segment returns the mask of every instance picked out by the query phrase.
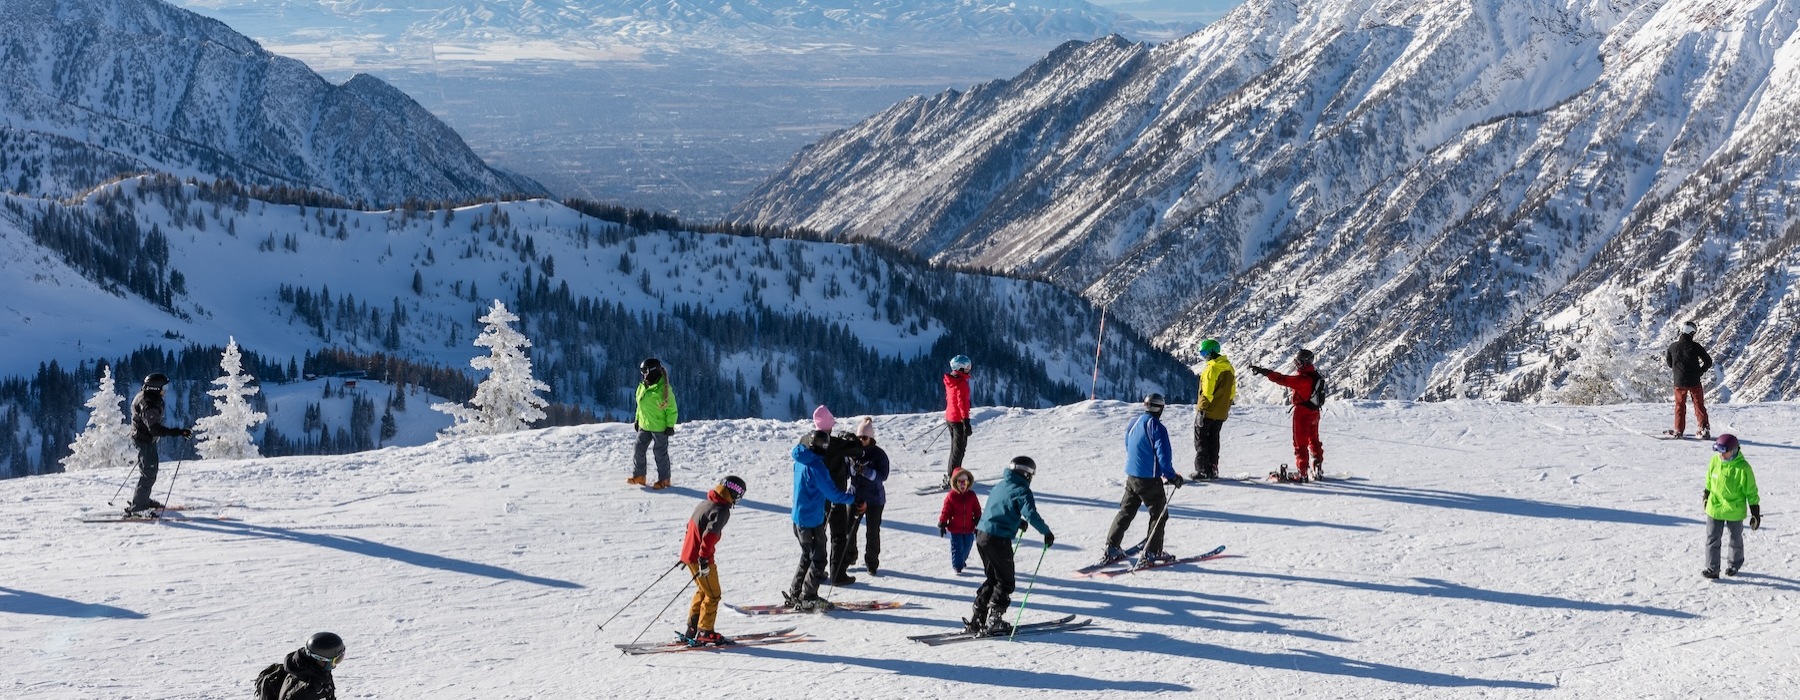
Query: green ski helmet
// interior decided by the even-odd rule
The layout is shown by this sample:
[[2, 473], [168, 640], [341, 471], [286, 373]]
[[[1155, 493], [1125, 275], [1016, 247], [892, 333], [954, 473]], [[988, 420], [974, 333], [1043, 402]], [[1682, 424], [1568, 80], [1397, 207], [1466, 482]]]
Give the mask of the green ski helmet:
[[1221, 353], [1221, 345], [1219, 341], [1213, 338], [1208, 338], [1201, 340], [1198, 346], [1198, 352], [1203, 357], [1209, 357], [1217, 355]]

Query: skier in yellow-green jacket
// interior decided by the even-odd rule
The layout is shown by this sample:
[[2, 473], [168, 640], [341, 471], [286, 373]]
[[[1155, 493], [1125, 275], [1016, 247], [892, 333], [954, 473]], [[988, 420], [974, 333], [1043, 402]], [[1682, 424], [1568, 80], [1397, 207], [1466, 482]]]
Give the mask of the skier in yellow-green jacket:
[[1198, 353], [1205, 362], [1199, 374], [1199, 396], [1196, 407], [1194, 432], [1196, 446], [1195, 473], [1191, 475], [1192, 479], [1217, 479], [1220, 450], [1220, 433], [1235, 398], [1235, 379], [1234, 370], [1228, 359], [1222, 354], [1220, 341], [1207, 337], [1199, 343]]
[[678, 417], [677, 403], [664, 366], [657, 358], [646, 358], [640, 365], [642, 380], [635, 392], [636, 410], [633, 427], [638, 431], [634, 454], [633, 475], [627, 483], [641, 486], [646, 485], [647, 467], [646, 451], [653, 445], [658, 475], [657, 481], [648, 486], [656, 491], [670, 487], [671, 471], [668, 443], [669, 436], [674, 433]]
[[1728, 433], [1719, 435], [1713, 446], [1715, 454], [1710, 461], [1703, 494], [1708, 522], [1706, 549], [1706, 568], [1701, 572], [1705, 578], [1716, 579], [1719, 575], [1721, 541], [1724, 530], [1730, 532], [1731, 554], [1729, 565], [1724, 571], [1726, 576], [1735, 576], [1744, 563], [1743, 525], [1747, 513], [1750, 530], [1760, 529], [1760, 498], [1753, 470], [1741, 452], [1739, 441], [1734, 435]]

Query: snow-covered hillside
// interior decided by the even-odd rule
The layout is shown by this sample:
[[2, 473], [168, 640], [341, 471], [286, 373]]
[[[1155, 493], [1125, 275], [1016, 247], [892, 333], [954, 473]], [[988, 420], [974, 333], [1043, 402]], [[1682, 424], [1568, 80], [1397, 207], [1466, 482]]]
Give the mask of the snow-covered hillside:
[[[543, 200], [480, 204], [451, 210], [361, 210], [273, 203], [164, 178], [136, 178], [106, 186], [73, 204], [10, 197], [0, 209], [0, 244], [15, 262], [0, 280], [0, 337], [16, 349], [0, 360], [0, 377], [31, 375], [53, 360], [65, 368], [121, 357], [142, 347], [222, 346], [228, 337], [284, 368], [330, 347], [369, 357], [379, 352], [423, 365], [467, 372], [480, 315], [498, 298], [522, 317], [538, 376], [553, 387], [546, 399], [628, 421], [639, 360], [659, 356], [671, 369], [683, 417], [806, 416], [817, 401], [854, 403], [869, 410], [915, 411], [943, 405], [940, 375], [951, 355], [967, 354], [976, 360], [975, 401], [1039, 407], [1088, 397], [1138, 398], [1155, 386], [1173, 387], [1172, 396], [1190, 396], [1192, 376], [1172, 358], [1116, 324], [1106, 330], [1097, 387], [1094, 363], [1101, 313], [1086, 301], [1046, 283], [934, 268], [903, 255], [862, 246], [743, 235], [640, 230]], [[34, 427], [56, 433], [51, 420], [0, 435], [0, 454], [10, 437], [39, 464]], [[197, 376], [172, 373], [178, 384], [216, 377], [216, 355]], [[40, 392], [19, 395], [18, 411], [41, 412]], [[94, 389], [81, 377], [81, 398]], [[74, 438], [52, 433], [54, 445]]]
[[[1655, 0], [1551, 2], [1536, 0], [1325, 1], [1251, 0], [1199, 33], [1155, 47], [1110, 38], [1060, 49], [1012, 80], [906, 101], [805, 151], [736, 209], [735, 220], [881, 237], [935, 259], [1041, 273], [1100, 302], [1115, 301], [1141, 330], [1185, 351], [1207, 335], [1253, 357], [1304, 345], [1338, 361], [1338, 384], [1362, 396], [1550, 398], [1587, 337], [1616, 329], [1621, 353], [1641, 357], [1661, 351], [1679, 321], [1695, 320], [1723, 363], [1708, 388], [1751, 399], [1798, 398], [1794, 272], [1800, 264], [1792, 183], [1800, 174], [1800, 131], [1794, 128], [1799, 7], [1790, 0]], [[1622, 297], [1626, 313], [1602, 321], [1596, 307]]]
[[223, 24], [156, 0], [0, 0], [0, 75], [0, 185], [0, 189], [35, 196], [69, 197], [123, 173], [151, 171], [232, 179], [251, 184], [324, 190], [348, 199], [395, 205], [409, 199], [457, 201], [518, 193], [541, 194], [544, 189], [528, 179], [491, 169], [452, 131], [408, 97], [375, 77], [360, 74], [341, 85], [331, 84], [298, 61], [274, 55]]
[[[1784, 505], [1800, 487], [1791, 435], [1800, 405], [1721, 406], [1713, 424], [1739, 432], [1759, 477], [1767, 523], [1748, 537], [1748, 562], [1741, 576], [1714, 582], [1701, 579], [1703, 443], [1656, 441], [1642, 434], [1667, 424], [1667, 406], [1576, 408], [1461, 401], [1432, 404], [1345, 402], [1329, 406], [1324, 425], [1328, 462], [1356, 479], [1306, 487], [1215, 481], [1175, 493], [1168, 539], [1178, 554], [1227, 545], [1226, 558], [1107, 580], [1078, 579], [1069, 572], [1095, 558], [1121, 488], [1121, 428], [1137, 407], [1105, 401], [1038, 410], [978, 406], [969, 464], [986, 477], [1017, 453], [1038, 459], [1038, 503], [1057, 536], [1030, 590], [1025, 620], [1072, 614], [1096, 620], [1092, 631], [930, 648], [904, 636], [946, 630], [965, 614], [979, 577], [953, 575], [934, 525], [940, 498], [911, 492], [936, 478], [937, 458], [901, 447], [936, 424], [933, 415], [877, 416], [880, 437], [894, 459], [880, 575], [831, 591], [834, 598], [906, 601], [906, 609], [773, 620], [722, 612], [718, 628], [729, 635], [794, 624], [820, 641], [744, 650], [621, 658], [612, 644], [671, 636], [688, 595], [671, 575], [601, 632], [594, 629], [672, 566], [695, 497], [727, 472], [750, 483], [717, 554], [727, 603], [773, 603], [798, 558], [788, 521], [789, 450], [801, 424], [748, 419], [689, 424], [673, 439], [676, 489], [656, 493], [627, 486], [630, 432], [622, 425], [563, 428], [343, 456], [182, 465], [173, 500], [193, 506], [185, 519], [156, 524], [83, 524], [76, 517], [103, 512], [116, 475], [51, 475], [0, 481], [0, 555], [9, 565], [0, 587], [0, 647], [11, 652], [0, 695], [27, 700], [246, 698], [254, 674], [320, 629], [343, 634], [350, 652], [336, 674], [340, 698], [741, 697], [745, 698], [944, 697], [1092, 698], [1193, 692], [1234, 697], [1449, 698], [1782, 697], [1800, 690], [1795, 664], [1800, 561]], [[1288, 457], [1285, 415], [1276, 406], [1244, 405], [1226, 425], [1225, 471], [1264, 470]], [[1021, 587], [1039, 562], [1040, 541], [1032, 535], [1020, 547]], [[1176, 462], [1191, 460], [1191, 442], [1177, 439]]]

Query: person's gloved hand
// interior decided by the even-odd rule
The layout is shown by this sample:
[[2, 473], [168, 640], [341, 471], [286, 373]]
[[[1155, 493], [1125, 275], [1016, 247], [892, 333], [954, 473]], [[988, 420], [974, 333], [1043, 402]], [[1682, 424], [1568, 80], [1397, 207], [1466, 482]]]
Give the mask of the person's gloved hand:
[[1048, 533], [1048, 532], [1044, 534], [1044, 542], [1046, 548], [1053, 546], [1055, 539], [1053, 533]]
[[942, 521], [938, 523], [938, 531], [941, 537], [946, 536], [947, 532], [947, 522]]
[[1751, 515], [1749, 521], [1749, 525], [1752, 530], [1756, 530], [1760, 529], [1761, 518], [1759, 505], [1750, 505]]
[[858, 516], [865, 515], [868, 505], [866, 502], [858, 502], [853, 507], [853, 513]]
[[674, 426], [670, 426], [665, 429], [664, 433], [669, 435], [673, 435], [676, 431]]
[[710, 572], [711, 561], [707, 559], [703, 558], [698, 560], [697, 568], [697, 577], [702, 578], [706, 578]]
[[632, 429], [635, 431], [640, 431], [641, 429], [638, 421], [635, 418], [632, 422]]
[[1165, 480], [1178, 489], [1184, 485], [1185, 480], [1181, 475], [1177, 474]]
[[972, 434], [972, 421], [968, 420], [964, 420], [962, 423], [965, 434]]

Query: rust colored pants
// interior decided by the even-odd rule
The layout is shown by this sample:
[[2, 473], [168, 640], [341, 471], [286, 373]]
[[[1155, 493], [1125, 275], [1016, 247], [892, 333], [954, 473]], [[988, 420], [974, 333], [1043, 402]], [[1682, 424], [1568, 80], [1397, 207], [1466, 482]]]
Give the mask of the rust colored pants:
[[1710, 425], [1709, 418], [1705, 405], [1704, 390], [1702, 386], [1674, 387], [1675, 412], [1674, 432], [1679, 435], [1685, 433], [1686, 421], [1686, 402], [1691, 399], [1693, 405], [1696, 421], [1701, 432], [1710, 433]]
[[1293, 444], [1296, 470], [1303, 476], [1309, 474], [1309, 467], [1315, 470], [1323, 470], [1324, 450], [1319, 434], [1320, 411], [1295, 405], [1292, 416]]

